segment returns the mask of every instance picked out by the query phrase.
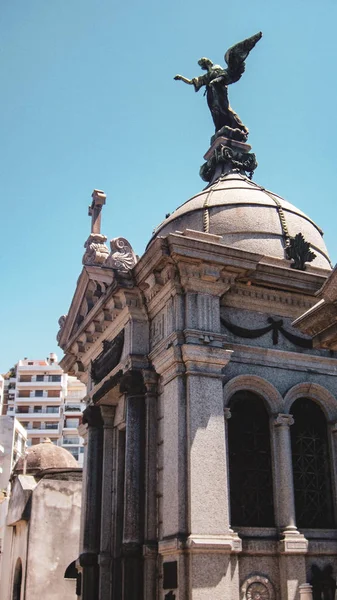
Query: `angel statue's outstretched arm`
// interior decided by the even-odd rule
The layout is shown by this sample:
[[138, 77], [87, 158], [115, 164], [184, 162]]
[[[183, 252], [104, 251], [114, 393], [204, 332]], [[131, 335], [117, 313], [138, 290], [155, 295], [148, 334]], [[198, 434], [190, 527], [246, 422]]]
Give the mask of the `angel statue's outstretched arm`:
[[262, 37], [262, 32], [260, 32], [236, 44], [227, 50], [224, 58], [228, 66], [227, 72], [229, 81], [227, 83], [233, 83], [239, 80], [245, 69], [245, 61], [249, 54], [256, 44]]
[[248, 56], [250, 52], [262, 36], [261, 31], [253, 36], [231, 47], [225, 54], [225, 58], [228, 68], [224, 69], [219, 65], [214, 64], [210, 59], [204, 57], [199, 60], [198, 64], [206, 73], [192, 79], [189, 79], [181, 75], [176, 75], [173, 79], [182, 81], [187, 84], [193, 85], [196, 92], [204, 86], [206, 89], [206, 93], [207, 103], [211, 113], [215, 127], [215, 131], [221, 135], [242, 141], [246, 141], [248, 136], [248, 130], [242, 122], [239, 117], [232, 109], [229, 104], [227, 86], [239, 80], [245, 69], [245, 60]]

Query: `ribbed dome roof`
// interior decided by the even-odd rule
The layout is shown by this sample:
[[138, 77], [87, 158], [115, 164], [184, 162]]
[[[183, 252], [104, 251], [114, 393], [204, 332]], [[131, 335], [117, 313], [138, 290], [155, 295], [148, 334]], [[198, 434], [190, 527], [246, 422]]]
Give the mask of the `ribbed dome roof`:
[[[72, 454], [63, 448], [55, 445], [47, 438], [44, 442], [30, 447], [27, 449], [26, 466], [26, 473], [37, 473], [49, 469], [61, 469], [78, 468], [78, 464]], [[15, 467], [15, 472], [23, 472], [23, 460], [22, 456], [18, 461]]]
[[[183, 204], [158, 226], [154, 233], [155, 237], [178, 231], [189, 229], [206, 232], [222, 236], [224, 244], [244, 250], [282, 259], [285, 259], [284, 242], [284, 224], [282, 227], [282, 215], [290, 237], [294, 237], [297, 233], [302, 233], [306, 241], [310, 243], [313, 250], [317, 256], [311, 264], [316, 267], [327, 269], [331, 269], [331, 265], [326, 247], [319, 227], [308, 217], [304, 213], [282, 198], [268, 191], [239, 173], [231, 172]], [[285, 261], [288, 266], [290, 261]]]

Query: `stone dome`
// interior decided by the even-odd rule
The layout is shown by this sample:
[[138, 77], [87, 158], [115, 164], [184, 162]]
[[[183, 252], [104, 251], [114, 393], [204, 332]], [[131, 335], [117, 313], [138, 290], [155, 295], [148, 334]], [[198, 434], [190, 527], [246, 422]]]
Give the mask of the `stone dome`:
[[317, 256], [310, 264], [315, 267], [331, 270], [330, 259], [319, 227], [305, 214], [287, 201], [252, 181], [240, 173], [230, 172], [183, 204], [158, 226], [154, 232], [154, 236], [164, 236], [170, 233], [187, 229], [202, 231], [222, 236], [224, 245], [235, 247], [239, 249], [285, 260], [285, 266], [289, 266], [289, 261], [285, 259], [284, 242], [284, 224], [282, 227], [282, 216], [290, 237], [294, 237], [298, 232], [302, 234]]
[[[53, 444], [48, 437], [44, 442], [27, 448], [26, 465], [26, 473], [38, 473], [47, 469], [53, 469], [57, 470], [78, 468], [78, 464], [72, 454], [63, 448]], [[23, 471], [23, 457], [21, 457], [16, 464], [14, 471], [17, 473]]]

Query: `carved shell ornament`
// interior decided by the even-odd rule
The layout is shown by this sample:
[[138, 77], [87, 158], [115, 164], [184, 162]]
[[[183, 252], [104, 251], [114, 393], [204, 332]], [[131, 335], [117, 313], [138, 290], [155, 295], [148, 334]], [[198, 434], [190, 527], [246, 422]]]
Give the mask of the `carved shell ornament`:
[[275, 596], [274, 595], [273, 586], [267, 578], [262, 576], [257, 575], [249, 578], [245, 581], [241, 589], [242, 595], [242, 600], [274, 600]]
[[110, 241], [111, 252], [105, 262], [105, 266], [107, 266], [122, 272], [126, 273], [132, 269], [135, 265], [137, 261], [137, 257], [132, 248], [130, 243], [123, 237], [118, 237], [120, 238], [115, 238]]

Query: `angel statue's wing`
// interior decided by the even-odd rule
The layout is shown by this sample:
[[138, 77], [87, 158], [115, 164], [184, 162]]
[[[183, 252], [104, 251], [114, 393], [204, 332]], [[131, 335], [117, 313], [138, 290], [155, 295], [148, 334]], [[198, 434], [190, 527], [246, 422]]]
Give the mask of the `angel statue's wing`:
[[236, 44], [227, 50], [224, 58], [228, 66], [228, 70], [231, 77], [231, 82], [233, 83], [239, 80], [245, 69], [245, 66], [244, 62], [248, 56], [250, 52], [261, 38], [262, 36], [262, 32], [260, 32]]

